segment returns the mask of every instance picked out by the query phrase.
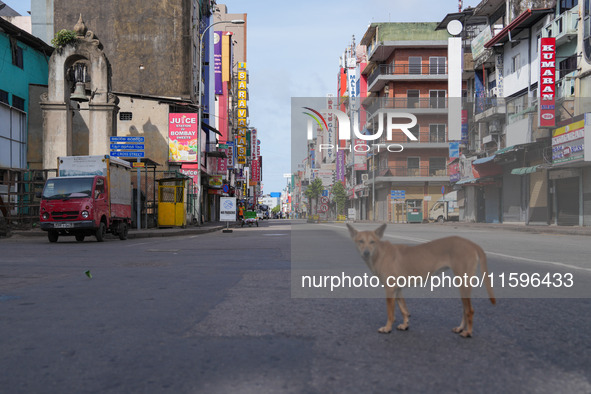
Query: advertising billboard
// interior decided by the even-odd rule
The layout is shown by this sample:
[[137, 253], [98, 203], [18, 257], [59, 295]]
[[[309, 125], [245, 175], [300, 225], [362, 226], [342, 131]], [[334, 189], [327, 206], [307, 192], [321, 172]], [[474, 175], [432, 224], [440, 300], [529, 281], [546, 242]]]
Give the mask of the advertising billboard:
[[197, 113], [169, 113], [169, 162], [197, 162], [198, 139]]

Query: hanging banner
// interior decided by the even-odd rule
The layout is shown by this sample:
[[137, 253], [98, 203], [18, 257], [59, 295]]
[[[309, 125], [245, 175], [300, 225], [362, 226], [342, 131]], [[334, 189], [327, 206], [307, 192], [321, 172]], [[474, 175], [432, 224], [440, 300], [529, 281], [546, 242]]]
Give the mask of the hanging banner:
[[344, 183], [345, 179], [345, 154], [344, 150], [338, 150], [336, 156], [336, 181], [340, 181]]
[[234, 142], [228, 142], [226, 145], [227, 164], [227, 168], [232, 170], [235, 166], [235, 146]]
[[260, 165], [259, 160], [253, 160], [251, 163], [251, 183], [260, 182]]
[[354, 155], [354, 168], [357, 172], [357, 170], [367, 170], [367, 162], [366, 164], [367, 153], [370, 148], [366, 141], [359, 139], [355, 139], [355, 145], [356, 149]]
[[[226, 175], [227, 168], [227, 163], [228, 159], [226, 158], [218, 158], [217, 169], [217, 173], [220, 175]], [[222, 152], [227, 155], [227, 146], [225, 145], [221, 145], [219, 149], [220, 152]]]
[[551, 37], [542, 37], [540, 47], [540, 79], [539, 83], [540, 89], [539, 112], [539, 127], [555, 127], [555, 96], [556, 88], [555, 84], [556, 68], [556, 51], [555, 38]]
[[251, 153], [251, 157], [253, 160], [256, 159], [257, 155], [257, 131], [256, 129], [252, 129], [251, 134], [251, 144], [250, 149]]
[[197, 113], [169, 113], [169, 162], [197, 162], [198, 137]]
[[180, 173], [189, 177], [192, 178], [193, 189], [192, 193], [197, 193], [197, 188], [199, 173], [199, 168], [198, 164], [182, 164], [180, 171]]
[[222, 41], [221, 37], [222, 35], [222, 31], [214, 31], [214, 65], [215, 87], [215, 95], [223, 95], [222, 80]]

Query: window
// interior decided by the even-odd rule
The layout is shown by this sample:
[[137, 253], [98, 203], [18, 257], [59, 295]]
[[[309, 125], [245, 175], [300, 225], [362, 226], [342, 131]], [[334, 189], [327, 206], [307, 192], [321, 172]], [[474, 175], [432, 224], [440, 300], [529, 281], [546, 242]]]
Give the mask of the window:
[[104, 180], [100, 178], [98, 178], [96, 182], [96, 185], [94, 194], [94, 198], [96, 199], [101, 198], [101, 200], [104, 196], [105, 189], [104, 186]]
[[428, 93], [430, 93], [430, 108], [445, 108], [446, 106], [445, 104], [446, 90], [432, 90]]
[[420, 164], [420, 158], [418, 157], [408, 157], [407, 160], [407, 175], [410, 176], [419, 176]]
[[25, 100], [13, 94], [12, 97], [12, 106], [22, 111], [25, 111]]
[[421, 69], [422, 58], [420, 57], [415, 57], [411, 56], [410, 58], [409, 56], [409, 68], [408, 73], [411, 74], [422, 74]]
[[[416, 125], [411, 128], [407, 129], [412, 133], [412, 135], [416, 137], [418, 139], [415, 141], [420, 141], [420, 127], [418, 123]], [[408, 140], [409, 142], [412, 141], [409, 137]]]
[[429, 73], [433, 75], [436, 74], [446, 74], [446, 57], [430, 57], [429, 60]]
[[520, 54], [518, 54], [512, 57], [511, 68], [510, 73], [514, 73], [518, 71], [521, 65]]
[[429, 159], [429, 176], [445, 176], [446, 174], [446, 159], [442, 157], [435, 157]]
[[429, 127], [429, 142], [445, 142], [445, 133], [446, 125], [444, 124], [430, 124]]
[[12, 37], [10, 37], [10, 42], [12, 57], [12, 64], [22, 69], [23, 69], [24, 66], [23, 61], [23, 52], [22, 48], [18, 46], [16, 39]]
[[419, 108], [420, 106], [419, 101], [420, 91], [418, 90], [407, 90], [407, 100], [408, 108]]
[[559, 62], [559, 77], [562, 78], [566, 75], [574, 71], [576, 71], [577, 67], [577, 56], [576, 54], [571, 56], [566, 59]]
[[132, 113], [130, 112], [120, 112], [120, 120], [123, 121], [131, 121], [132, 119]]
[[563, 12], [571, 9], [575, 6], [578, 5], [578, 0], [561, 0], [560, 3], [560, 12]]
[[9, 104], [8, 97], [8, 92], [5, 91], [0, 89], [0, 102], [2, 102], [6, 104]]

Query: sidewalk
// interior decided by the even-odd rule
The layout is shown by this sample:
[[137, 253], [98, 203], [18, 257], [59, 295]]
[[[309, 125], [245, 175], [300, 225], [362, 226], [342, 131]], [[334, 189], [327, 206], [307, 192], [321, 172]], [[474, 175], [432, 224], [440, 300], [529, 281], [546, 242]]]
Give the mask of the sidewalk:
[[[453, 228], [464, 228], [485, 229], [489, 230], [498, 229], [521, 232], [540, 234], [578, 235], [581, 236], [591, 236], [591, 227], [544, 225], [527, 225], [519, 223], [485, 223], [463, 222], [446, 222], [444, 223], [400, 223], [397, 225], [420, 226], [441, 226]], [[373, 223], [369, 221], [356, 221], [360, 223]], [[375, 224], [381, 224], [386, 222], [380, 222]], [[395, 223], [387, 223], [391, 225]]]
[[516, 223], [480, 223], [458, 222], [447, 222], [442, 224], [434, 223], [431, 225], [438, 225], [452, 227], [457, 227], [481, 229], [501, 229], [513, 231], [541, 234], [579, 235], [580, 236], [591, 236], [591, 227], [568, 226], [546, 225], [528, 225]]
[[[128, 239], [134, 239], [160, 237], [167, 237], [202, 234], [219, 231], [227, 227], [225, 222], [209, 222], [199, 226], [188, 226], [185, 228], [165, 228], [135, 229], [130, 229], [128, 233]], [[8, 237], [18, 236], [29, 237], [47, 237], [47, 232], [46, 232], [38, 228], [37, 229], [25, 230], [13, 230]], [[230, 223], [229, 228], [236, 227], [236, 223]], [[108, 236], [112, 236], [110, 233]]]

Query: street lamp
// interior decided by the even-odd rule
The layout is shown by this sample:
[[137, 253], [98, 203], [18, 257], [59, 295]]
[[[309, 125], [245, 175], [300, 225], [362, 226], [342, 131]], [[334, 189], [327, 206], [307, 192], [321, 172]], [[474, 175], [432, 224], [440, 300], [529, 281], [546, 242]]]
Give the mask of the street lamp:
[[232, 20], [230, 21], [219, 21], [211, 24], [205, 28], [203, 32], [199, 34], [199, 54], [198, 71], [197, 75], [198, 79], [198, 88], [197, 97], [199, 98], [198, 117], [197, 123], [198, 127], [198, 147], [197, 156], [198, 166], [197, 189], [197, 224], [201, 224], [201, 171], [201, 158], [202, 154], [201, 149], [201, 131], [202, 111], [203, 107], [202, 102], [202, 94], [203, 90], [202, 83], [202, 65], [203, 61], [202, 40], [207, 31], [212, 27], [218, 24], [232, 24], [241, 25], [246, 22], [243, 20]]

